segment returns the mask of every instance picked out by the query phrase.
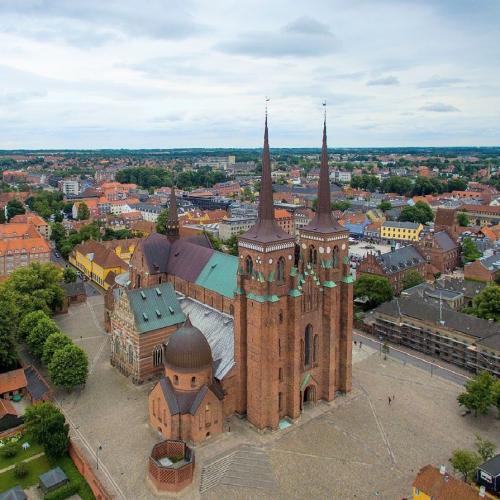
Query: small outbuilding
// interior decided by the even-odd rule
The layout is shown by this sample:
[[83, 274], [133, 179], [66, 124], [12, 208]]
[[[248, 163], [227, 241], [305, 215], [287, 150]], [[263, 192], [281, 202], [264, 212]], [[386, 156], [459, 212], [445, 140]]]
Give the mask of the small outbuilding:
[[60, 467], [56, 467], [43, 474], [39, 476], [39, 485], [41, 489], [45, 494], [67, 484], [69, 480], [65, 473]]
[[500, 454], [498, 454], [491, 459], [480, 465], [476, 471], [476, 481], [478, 485], [483, 486], [489, 491], [496, 494], [500, 493]]
[[21, 425], [23, 421], [18, 415], [16, 410], [10, 401], [2, 398], [0, 398], [0, 433]]
[[0, 493], [0, 500], [27, 500], [27, 496], [23, 489], [18, 485], [17, 485], [12, 488], [2, 493]]

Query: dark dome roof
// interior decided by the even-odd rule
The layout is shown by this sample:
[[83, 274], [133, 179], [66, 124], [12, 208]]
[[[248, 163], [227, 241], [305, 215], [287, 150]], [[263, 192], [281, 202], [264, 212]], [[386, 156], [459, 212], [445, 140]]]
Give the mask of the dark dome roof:
[[189, 316], [184, 325], [172, 334], [170, 336], [166, 345], [164, 355], [165, 362], [173, 367], [184, 368], [199, 368], [212, 365], [213, 361], [210, 345], [200, 330], [192, 325], [189, 318]]

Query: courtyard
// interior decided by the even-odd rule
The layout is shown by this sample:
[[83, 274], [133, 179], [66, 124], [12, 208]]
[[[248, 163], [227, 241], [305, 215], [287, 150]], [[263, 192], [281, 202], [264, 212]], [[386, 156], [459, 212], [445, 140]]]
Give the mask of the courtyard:
[[[464, 417], [456, 402], [461, 386], [389, 356], [385, 361], [374, 348], [364, 346], [353, 351], [353, 392], [329, 404], [321, 402], [305, 411], [301, 419], [286, 429], [274, 432], [257, 432], [243, 420], [233, 417], [226, 425], [227, 432], [196, 448], [196, 477], [193, 485], [184, 492], [183, 498], [231, 499], [278, 498], [377, 498], [398, 499], [410, 494], [412, 481], [420, 468], [428, 463], [449, 465], [448, 460], [455, 448], [473, 446], [475, 432], [500, 444], [500, 421], [493, 415], [478, 418]], [[146, 467], [150, 449], [160, 438], [148, 425], [147, 396], [152, 384], [137, 386], [113, 369], [109, 362], [109, 347], [103, 327], [103, 297], [90, 297], [87, 303], [72, 306], [69, 315], [57, 317], [60, 327], [88, 352], [91, 371], [86, 387], [81, 392], [57, 394], [58, 400], [73, 425], [72, 431], [90, 458], [106, 476], [103, 481], [118, 498], [137, 499], [154, 498], [146, 483]], [[388, 396], [394, 401], [389, 405]]]

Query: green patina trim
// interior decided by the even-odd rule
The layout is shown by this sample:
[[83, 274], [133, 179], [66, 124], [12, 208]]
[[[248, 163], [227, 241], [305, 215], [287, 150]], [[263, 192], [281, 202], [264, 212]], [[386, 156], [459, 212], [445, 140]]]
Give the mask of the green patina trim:
[[311, 378], [311, 377], [310, 373], [306, 373], [302, 381], [300, 386], [300, 390], [303, 391], [305, 389]]
[[349, 276], [346, 276], [341, 280], [345, 283], [354, 283], [354, 279], [352, 275], [347, 275]]
[[304, 275], [307, 276], [309, 275], [309, 272], [308, 271], [304, 271]]
[[336, 283], [333, 281], [324, 281], [322, 285], [324, 287], [328, 288], [332, 288], [336, 287]]
[[343, 264], [348, 264], [349, 260], [348, 262], [348, 257], [346, 256], [344, 256], [342, 260], [343, 260]]
[[275, 271], [274, 270], [270, 272], [267, 280], [269, 282], [273, 282], [274, 280]]
[[245, 294], [244, 290], [241, 288], [237, 288], [235, 292], [236, 294], [243, 295]]
[[266, 280], [265, 279], [263, 273], [259, 271], [258, 273], [257, 280], [262, 283]]
[[302, 295], [302, 293], [297, 289], [293, 289], [288, 292], [288, 295], [294, 297], [298, 297]]
[[266, 302], [266, 298], [265, 296], [257, 295], [252, 293], [248, 293], [250, 294], [247, 294], [247, 298], [262, 303]]
[[273, 295], [268, 296], [268, 301], [271, 302], [277, 302], [279, 301], [279, 297], [277, 295], [273, 294]]
[[298, 271], [299, 270], [295, 267], [292, 267], [290, 271], [290, 276], [293, 277], [297, 275]]

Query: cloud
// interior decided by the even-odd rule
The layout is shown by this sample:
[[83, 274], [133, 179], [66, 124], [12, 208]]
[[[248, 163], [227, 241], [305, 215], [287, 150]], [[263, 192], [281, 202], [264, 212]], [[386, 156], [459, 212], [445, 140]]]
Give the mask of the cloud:
[[224, 53], [250, 56], [259, 58], [292, 57], [315, 57], [330, 54], [339, 50], [340, 42], [327, 25], [309, 17], [300, 17], [276, 31], [255, 31], [243, 33], [236, 39], [221, 42], [215, 45], [216, 49]]
[[420, 82], [416, 85], [420, 88], [426, 88], [430, 89], [435, 88], [439, 88], [452, 86], [459, 83], [463, 83], [465, 80], [461, 78], [446, 77], [442, 77], [435, 75], [428, 79]]
[[444, 113], [455, 112], [459, 112], [460, 110], [456, 107], [455, 106], [439, 102], [434, 102], [436, 103], [429, 103], [419, 108], [420, 110], [425, 111]]
[[388, 77], [383, 77], [369, 80], [367, 83], [368, 86], [392, 86], [399, 85], [399, 82], [400, 83], [398, 78], [394, 76], [386, 76]]

